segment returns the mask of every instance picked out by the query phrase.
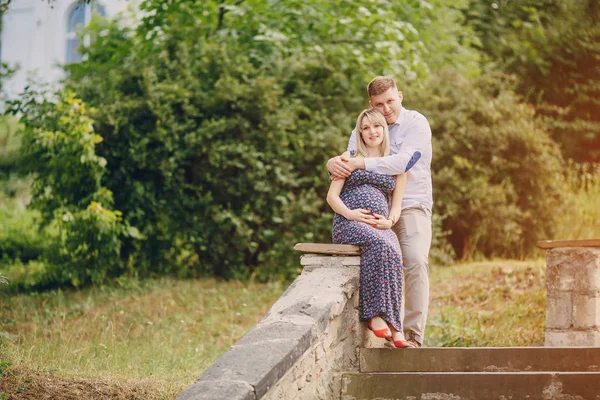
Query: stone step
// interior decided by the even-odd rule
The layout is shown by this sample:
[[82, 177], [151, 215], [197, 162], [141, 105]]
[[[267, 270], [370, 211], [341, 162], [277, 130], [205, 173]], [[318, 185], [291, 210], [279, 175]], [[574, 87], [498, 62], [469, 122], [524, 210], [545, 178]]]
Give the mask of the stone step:
[[508, 347], [504, 348], [430, 348], [408, 349], [393, 349], [383, 348], [373, 349], [361, 348], [360, 353], [360, 372], [496, 372], [537, 371], [565, 371], [600, 372], [600, 347], [572, 347], [568, 348], [552, 347]]
[[596, 372], [470, 372], [446, 372], [444, 373], [345, 373], [342, 377], [342, 400], [486, 400], [490, 399], [517, 400], [521, 399], [534, 400], [548, 400], [552, 399], [569, 400], [600, 400], [600, 373]]

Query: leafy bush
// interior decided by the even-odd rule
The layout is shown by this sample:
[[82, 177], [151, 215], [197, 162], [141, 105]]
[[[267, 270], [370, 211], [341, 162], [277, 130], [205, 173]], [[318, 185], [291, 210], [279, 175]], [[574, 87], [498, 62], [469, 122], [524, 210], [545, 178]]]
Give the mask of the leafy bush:
[[25, 273], [24, 265], [28, 265], [41, 257], [48, 248], [51, 240], [52, 232], [47, 229], [40, 229], [40, 215], [38, 211], [26, 208], [26, 204], [30, 201], [30, 188], [31, 179], [25, 176], [22, 166], [22, 158], [19, 152], [21, 139], [18, 133], [18, 126], [16, 118], [5, 116], [0, 116], [0, 282], [7, 283], [2, 277], [9, 278], [12, 288], [18, 282], [14, 280]]
[[551, 136], [560, 146], [564, 156], [580, 162], [600, 162], [600, 114], [598, 110], [600, 71], [600, 4], [595, 0], [534, 0], [491, 2], [485, 0], [469, 0], [469, 6], [464, 10], [467, 26], [472, 27], [480, 39], [479, 47], [489, 60], [496, 63], [505, 71], [520, 77], [517, 89], [530, 102], [536, 105], [536, 114], [542, 118]]
[[[104, 178], [105, 185], [114, 192], [116, 203], [130, 223], [138, 227], [147, 239], [128, 250], [136, 256], [138, 272], [178, 272], [179, 268], [195, 265], [196, 273], [209, 273], [221, 276], [245, 276], [260, 264], [264, 276], [286, 270], [284, 262], [296, 240], [328, 238], [330, 221], [323, 201], [328, 183], [324, 165], [331, 148], [342, 148], [342, 132], [348, 132], [353, 115], [327, 107], [323, 90], [331, 100], [344, 95], [342, 87], [336, 88], [336, 72], [312, 59], [291, 59], [276, 66], [278, 70], [265, 71], [251, 62], [248, 55], [236, 48], [234, 43], [207, 45], [191, 50], [181, 43], [170, 57], [150, 63], [140, 70], [138, 63], [128, 64], [119, 71], [122, 75], [102, 84], [103, 92], [89, 93], [96, 82], [82, 82], [80, 89], [94, 105], [106, 92], [119, 94], [114, 100], [98, 106], [97, 130], [105, 139], [98, 150], [108, 162], [109, 172]], [[185, 250], [190, 258], [180, 266], [174, 262]], [[120, 98], [131, 82], [140, 82], [125, 98]]]
[[[95, 148], [102, 138], [94, 133], [90, 114], [94, 114], [94, 109], [89, 109], [71, 93], [66, 93], [55, 103], [45, 100], [38, 102], [36, 93], [28, 92], [12, 111], [23, 113], [22, 151], [24, 164], [29, 172], [35, 173], [31, 190], [32, 199], [31, 206], [41, 212], [43, 226], [52, 226], [57, 232], [51, 239], [41, 258], [46, 264], [44, 271], [33, 271], [35, 278], [29, 284], [33, 286], [46, 286], [58, 284], [69, 284], [77, 286], [90, 282], [102, 282], [106, 277], [122, 275], [125, 265], [121, 257], [120, 250], [123, 238], [138, 237], [137, 231], [122, 220], [120, 212], [111, 209], [113, 202], [112, 193], [100, 184], [105, 170], [106, 160], [96, 155]], [[32, 277], [22, 276], [20, 280], [31, 281]]]
[[562, 172], [563, 164], [559, 149], [549, 137], [539, 120], [535, 120], [533, 107], [524, 104], [511, 88], [515, 82], [498, 74], [489, 73], [472, 82], [452, 73], [441, 72], [415, 99], [432, 124], [434, 149], [433, 168], [435, 208], [443, 218], [443, 229], [450, 231], [449, 239], [459, 257], [469, 259], [477, 252], [486, 256], [521, 257], [531, 254], [538, 239], [552, 237], [556, 215], [560, 214], [564, 196]]
[[[367, 105], [364, 86], [375, 74], [392, 73], [399, 76], [408, 99], [431, 120], [435, 135], [434, 176], [436, 208], [433, 258], [448, 261], [453, 255], [447, 241], [461, 258], [475, 254], [520, 256], [526, 253], [539, 235], [550, 231], [559, 200], [560, 155], [527, 107], [501, 79], [475, 78], [469, 30], [459, 32], [460, 13], [435, 0], [436, 10], [419, 1], [379, 3], [351, 1], [343, 3], [286, 1], [276, 8], [261, 0], [253, 0], [225, 7], [218, 1], [199, 2], [143, 0], [141, 25], [133, 29], [116, 22], [94, 20], [89, 30], [93, 45], [84, 49], [85, 61], [68, 66], [67, 91], [51, 102], [30, 91], [12, 109], [23, 113], [24, 147], [31, 172], [35, 172], [32, 206], [39, 210], [46, 224], [54, 224], [59, 234], [43, 258], [49, 263], [35, 280], [43, 284], [85, 284], [124, 274], [189, 276], [206, 274], [229, 277], [292, 277], [297, 271], [297, 258], [290, 250], [296, 241], [330, 241], [332, 213], [324, 201], [328, 185], [324, 162], [343, 150], [357, 112]], [[456, 63], [454, 73], [436, 72], [446, 63]]]
[[[135, 259], [136, 274], [173, 273], [180, 275], [209, 274], [231, 277], [291, 277], [297, 272], [297, 258], [290, 249], [298, 241], [330, 241], [331, 213], [324, 200], [328, 184], [324, 161], [343, 150], [357, 112], [366, 105], [364, 86], [376, 72], [396, 71], [408, 82], [427, 75], [430, 66], [444, 63], [454, 49], [463, 61], [473, 56], [457, 35], [459, 12], [444, 5], [449, 13], [439, 13], [420, 2], [375, 4], [351, 1], [341, 7], [322, 1], [301, 2], [289, 1], [274, 8], [259, 0], [223, 7], [219, 1], [193, 2], [175, 0], [167, 6], [161, 1], [143, 1], [140, 8], [145, 12], [140, 26], [134, 29], [96, 19], [90, 28], [93, 45], [85, 49], [87, 61], [70, 66], [67, 87], [96, 109], [94, 131], [104, 139], [95, 149], [108, 163], [102, 179], [102, 185], [113, 192], [115, 208], [123, 212], [124, 221], [139, 228], [144, 240], [125, 240], [121, 249], [121, 260]], [[442, 39], [425, 33], [434, 27], [445, 35]]]
[[39, 213], [33, 210], [28, 210], [18, 201], [0, 196], [0, 259], [5, 260], [13, 260], [18, 259], [25, 262], [39, 258], [47, 248], [49, 239], [48, 234], [39, 230]]

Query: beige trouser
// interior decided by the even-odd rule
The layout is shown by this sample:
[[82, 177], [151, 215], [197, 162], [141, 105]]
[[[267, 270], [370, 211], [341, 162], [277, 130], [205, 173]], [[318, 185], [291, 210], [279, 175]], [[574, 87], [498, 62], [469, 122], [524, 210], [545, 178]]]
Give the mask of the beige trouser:
[[422, 344], [428, 311], [429, 295], [428, 256], [431, 244], [432, 236], [431, 210], [425, 206], [421, 205], [403, 209], [399, 220], [392, 229], [398, 237], [400, 244], [403, 258], [405, 294], [403, 327], [406, 337], [415, 339]]

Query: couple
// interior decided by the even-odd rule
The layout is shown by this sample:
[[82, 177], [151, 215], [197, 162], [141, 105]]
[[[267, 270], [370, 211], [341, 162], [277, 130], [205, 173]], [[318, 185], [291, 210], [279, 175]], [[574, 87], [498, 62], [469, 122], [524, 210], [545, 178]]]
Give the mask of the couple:
[[[361, 112], [345, 153], [328, 161], [327, 167], [332, 178], [327, 200], [335, 212], [332, 237], [334, 243], [359, 245], [361, 250], [360, 285], [360, 315], [375, 335], [393, 341], [396, 347], [420, 347], [423, 342], [429, 297], [428, 258], [432, 235], [431, 214], [432, 201], [431, 162], [432, 155], [431, 130], [427, 119], [420, 113], [402, 108], [403, 95], [391, 77], [376, 77], [367, 86], [371, 109]], [[405, 275], [406, 302], [403, 321], [401, 316], [403, 275]]]

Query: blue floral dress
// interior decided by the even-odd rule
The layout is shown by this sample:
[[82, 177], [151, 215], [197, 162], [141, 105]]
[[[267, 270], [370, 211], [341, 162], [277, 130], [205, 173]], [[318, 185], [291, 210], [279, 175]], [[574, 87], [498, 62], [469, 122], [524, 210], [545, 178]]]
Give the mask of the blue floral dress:
[[[361, 246], [360, 285], [359, 289], [360, 305], [360, 319], [368, 320], [375, 316], [380, 316], [397, 330], [402, 332], [402, 323], [401, 316], [403, 271], [401, 249], [396, 235], [391, 229], [380, 230], [362, 222], [348, 220], [339, 214], [335, 214], [333, 223], [332, 240], [334, 244], [349, 244]], [[363, 208], [384, 216], [389, 214], [389, 201], [396, 182], [395, 176], [383, 175], [361, 170], [355, 170], [346, 181], [339, 197], [349, 209]]]

